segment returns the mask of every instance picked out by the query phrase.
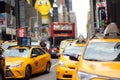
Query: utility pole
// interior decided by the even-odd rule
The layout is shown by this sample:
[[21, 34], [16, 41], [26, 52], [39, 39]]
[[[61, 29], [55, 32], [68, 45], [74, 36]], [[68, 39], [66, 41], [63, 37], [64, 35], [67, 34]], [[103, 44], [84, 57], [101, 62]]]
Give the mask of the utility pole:
[[19, 10], [19, 0], [15, 0], [15, 8], [16, 6], [15, 10], [16, 22], [16, 28], [20, 28], [20, 23]]
[[[20, 13], [19, 4], [19, 0], [15, 0], [15, 8], [16, 6], [15, 11], [16, 23], [16, 31], [19, 27], [20, 29]], [[17, 36], [17, 45], [21, 45], [22, 43], [22, 38]], [[16, 32], [17, 34], [17, 31]]]

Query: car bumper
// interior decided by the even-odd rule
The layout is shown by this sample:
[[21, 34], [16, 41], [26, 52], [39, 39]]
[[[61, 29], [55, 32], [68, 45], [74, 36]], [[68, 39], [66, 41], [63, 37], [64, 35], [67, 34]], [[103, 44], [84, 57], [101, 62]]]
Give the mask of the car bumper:
[[73, 71], [72, 78], [72, 80], [80, 80], [77, 75], [76, 71]]
[[25, 70], [22, 68], [10, 68], [12, 69], [8, 68], [10, 69], [6, 69], [6, 78], [5, 76], [6, 79], [13, 78], [25, 78]]
[[62, 79], [67, 80], [72, 80], [72, 76], [74, 69], [72, 69], [60, 66], [56, 65], [56, 77], [58, 80]]

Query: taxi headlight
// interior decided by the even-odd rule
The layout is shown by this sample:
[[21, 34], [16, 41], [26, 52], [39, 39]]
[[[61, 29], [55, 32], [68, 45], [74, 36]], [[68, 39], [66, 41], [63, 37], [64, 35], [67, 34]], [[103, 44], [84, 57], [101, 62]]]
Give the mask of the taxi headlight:
[[61, 61], [59, 61], [58, 64], [60, 66], [65, 67], [64, 63]]
[[78, 77], [82, 80], [91, 80], [93, 78], [97, 78], [99, 76], [91, 74], [78, 71]]
[[22, 67], [20, 66], [24, 63], [22, 62], [18, 63], [16, 63], [11, 65], [10, 67], [12, 68], [15, 67]]

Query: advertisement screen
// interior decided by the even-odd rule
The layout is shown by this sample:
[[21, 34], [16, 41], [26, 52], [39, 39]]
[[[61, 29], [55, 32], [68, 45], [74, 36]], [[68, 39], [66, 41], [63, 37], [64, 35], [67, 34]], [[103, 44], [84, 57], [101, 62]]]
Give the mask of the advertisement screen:
[[31, 39], [27, 37], [23, 37], [22, 40], [22, 45], [26, 46], [30, 46], [31, 44]]

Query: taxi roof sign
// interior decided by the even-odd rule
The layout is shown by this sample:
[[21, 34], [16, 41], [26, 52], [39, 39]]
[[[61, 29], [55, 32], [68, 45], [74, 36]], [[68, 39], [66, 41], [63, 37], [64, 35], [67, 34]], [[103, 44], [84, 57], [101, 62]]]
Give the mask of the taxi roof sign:
[[89, 39], [92, 40], [90, 39], [97, 38], [120, 38], [120, 32], [116, 23], [113, 22], [108, 25], [107, 26], [104, 31], [104, 33], [95, 32]]
[[111, 35], [116, 35], [116, 34], [120, 35], [120, 34], [117, 24], [112, 22], [112, 23], [109, 24], [106, 28], [104, 32], [105, 37], [106, 36], [110, 34]]

